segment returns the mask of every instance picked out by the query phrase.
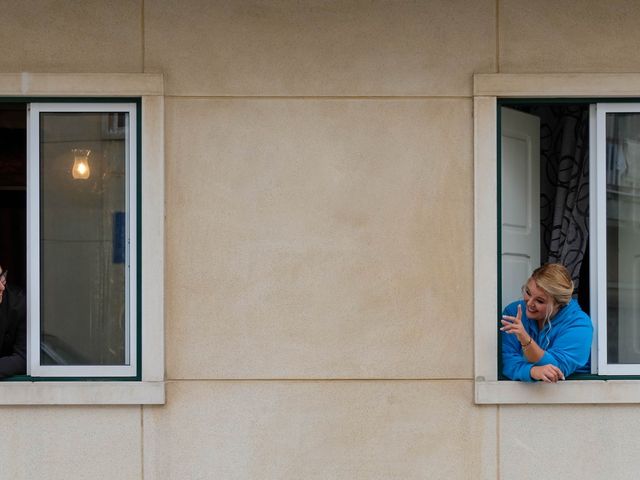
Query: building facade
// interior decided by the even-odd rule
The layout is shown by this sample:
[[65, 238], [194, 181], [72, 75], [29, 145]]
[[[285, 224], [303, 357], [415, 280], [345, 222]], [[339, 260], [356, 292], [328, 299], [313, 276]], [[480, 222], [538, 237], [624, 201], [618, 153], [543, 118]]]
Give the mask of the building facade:
[[[46, 83], [46, 74], [115, 79], [118, 73], [126, 86], [150, 78], [153, 85], [120, 93], [134, 98], [153, 92], [155, 120], [160, 119], [161, 175], [146, 177], [165, 183], [154, 215], [163, 218], [161, 258], [142, 258], [142, 271], [160, 266], [160, 300], [148, 300], [161, 320], [152, 327], [162, 330], [154, 345], [163, 351], [152, 375], [166, 395], [162, 401], [40, 402], [48, 405], [5, 405], [0, 408], [0, 478], [185, 479], [387, 479], [636, 478], [640, 416], [634, 404], [576, 402], [529, 404], [476, 403], [474, 340], [475, 263], [482, 253], [474, 250], [474, 150], [474, 74], [595, 74], [639, 72], [640, 4], [632, 0], [558, 2], [541, 0], [303, 1], [92, 0], [83, 2], [1, 0], [0, 74], [14, 77], [29, 99], [37, 95], [24, 79]], [[18, 86], [5, 89], [0, 96], [16, 96]]]

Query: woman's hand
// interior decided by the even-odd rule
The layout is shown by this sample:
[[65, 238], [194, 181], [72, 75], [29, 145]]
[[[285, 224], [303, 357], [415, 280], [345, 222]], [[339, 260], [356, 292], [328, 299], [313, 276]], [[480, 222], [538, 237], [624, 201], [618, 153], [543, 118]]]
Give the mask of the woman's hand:
[[509, 334], [514, 334], [518, 339], [521, 345], [525, 345], [529, 343], [530, 337], [526, 331], [522, 323], [522, 311], [520, 303], [517, 307], [517, 313], [516, 317], [503, 315], [501, 322], [503, 326], [499, 329]]
[[535, 366], [531, 368], [530, 374], [531, 378], [549, 383], [555, 383], [559, 380], [565, 380], [564, 374], [562, 372], [559, 368], [552, 364], [548, 364], [543, 366]]

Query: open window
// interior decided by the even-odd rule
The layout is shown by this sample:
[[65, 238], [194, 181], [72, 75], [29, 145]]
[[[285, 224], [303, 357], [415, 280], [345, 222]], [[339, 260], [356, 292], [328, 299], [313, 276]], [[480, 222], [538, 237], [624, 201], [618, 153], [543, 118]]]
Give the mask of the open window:
[[[616, 328], [613, 312], [624, 302], [635, 307], [634, 287], [619, 277], [620, 264], [632, 264], [636, 257], [619, 258], [626, 246], [620, 247], [619, 236], [628, 234], [628, 227], [635, 228], [635, 176], [626, 156], [634, 151], [636, 136], [628, 133], [637, 115], [634, 104], [640, 96], [640, 74], [559, 74], [474, 74], [474, 374], [475, 402], [479, 404], [565, 404], [640, 403], [640, 376], [636, 373], [623, 373], [618, 367], [635, 371], [634, 360], [620, 363], [621, 342], [628, 340]], [[582, 279], [588, 278], [588, 309], [598, 327], [599, 332], [592, 364], [598, 366], [598, 373], [555, 384], [505, 381], [499, 381], [498, 329], [497, 318], [502, 307], [501, 234], [501, 137], [499, 116], [501, 106], [512, 107], [527, 103], [574, 105], [589, 111], [589, 225], [588, 252], [583, 259]], [[637, 318], [619, 316], [617, 328], [620, 322], [637, 322]], [[611, 186], [607, 187], [607, 168], [621, 167], [610, 173]], [[622, 146], [622, 156], [613, 154], [613, 145]], [[617, 125], [619, 117], [627, 117], [625, 126]], [[601, 141], [596, 136], [598, 115]], [[592, 168], [590, 163], [597, 160], [599, 168]], [[600, 257], [593, 259], [594, 248]], [[516, 288], [520, 287], [522, 280], [518, 279]], [[615, 359], [616, 348], [618, 353], [618, 364]], [[627, 343], [633, 346], [635, 338]], [[586, 286], [581, 282], [580, 291]]]
[[596, 301], [598, 329], [598, 373], [617, 375], [640, 375], [640, 103], [599, 103], [592, 107], [592, 121], [595, 125], [595, 159], [592, 163], [595, 176], [595, 187], [594, 222], [596, 237], [591, 255], [596, 265], [594, 283], [597, 287]]
[[162, 404], [165, 400], [164, 340], [164, 84], [161, 74], [17, 74], [0, 74], [0, 247], [0, 263], [9, 270], [10, 282], [26, 289], [28, 298], [29, 374], [0, 382], [0, 405], [67, 404]]
[[138, 168], [139, 160], [138, 137], [139, 99], [128, 101], [103, 99], [99, 102], [61, 101], [38, 102], [14, 101], [0, 104], [0, 138], [2, 142], [0, 186], [0, 242], [3, 267], [10, 272], [10, 283], [27, 292], [27, 378], [114, 377], [139, 379], [138, 256]]
[[[591, 315], [595, 330], [590, 369], [580, 373], [603, 375], [640, 375], [640, 105], [626, 100], [618, 102], [591, 100], [509, 100], [499, 102], [500, 143], [499, 147], [500, 169], [499, 271], [500, 275], [499, 302], [500, 308], [521, 296], [520, 286], [534, 268], [546, 262], [560, 262], [568, 268], [576, 287], [575, 296], [584, 311]], [[574, 378], [601, 378], [595, 377], [575, 375]]]
[[28, 104], [27, 216], [28, 326], [28, 374], [35, 377], [138, 377], [137, 252], [138, 248], [137, 195], [137, 102], [119, 102], [83, 103], [45, 103], [33, 102]]

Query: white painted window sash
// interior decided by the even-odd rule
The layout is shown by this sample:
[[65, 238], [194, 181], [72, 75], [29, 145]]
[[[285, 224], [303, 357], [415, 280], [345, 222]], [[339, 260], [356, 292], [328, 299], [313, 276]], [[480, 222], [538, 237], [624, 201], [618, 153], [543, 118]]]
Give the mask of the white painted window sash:
[[[137, 216], [137, 122], [136, 105], [131, 103], [79, 103], [33, 103], [29, 105], [28, 113], [27, 144], [27, 275], [28, 302], [27, 315], [27, 344], [28, 348], [27, 373], [35, 377], [131, 377], [137, 374], [138, 343], [137, 320]], [[128, 129], [127, 136], [129, 140], [126, 150], [126, 223], [125, 292], [126, 352], [125, 365], [40, 365], [40, 200], [39, 196], [40, 174], [40, 124], [39, 120], [41, 112], [119, 112], [128, 113]]]
[[[591, 171], [595, 176], [595, 198], [593, 188], [590, 193], [594, 208], [590, 209], [592, 216], [596, 214], [590, 225], [592, 239], [595, 234], [595, 241], [592, 241], [591, 256], [592, 263], [595, 267], [592, 273], [592, 281], [595, 277], [595, 289], [593, 282], [591, 291], [596, 293], [596, 309], [591, 311], [596, 311], [597, 333], [597, 356], [598, 374], [603, 375], [640, 375], [640, 364], [610, 364], [607, 355], [607, 258], [606, 254], [607, 238], [606, 186], [606, 113], [635, 113], [640, 112], [640, 103], [597, 103], [595, 107], [595, 147], [591, 162]], [[596, 253], [592, 252], [596, 243]]]
[[[598, 273], [599, 271], [598, 254], [600, 247], [598, 231], [599, 227], [598, 220], [598, 208], [589, 208], [589, 234], [590, 238], [589, 247], [590, 274], [589, 283], [590, 292], [595, 292], [599, 291], [598, 285], [599, 279]], [[597, 112], [595, 104], [591, 104], [589, 111], [589, 170], [590, 174], [589, 185], [589, 200], [591, 205], [595, 205], [597, 194], [597, 169], [598, 161], [596, 135], [596, 116]], [[598, 374], [599, 368], [599, 326], [598, 317], [599, 319], [598, 304], [599, 294], [590, 294], [590, 314], [594, 330], [594, 334], [591, 351], [591, 374]]]

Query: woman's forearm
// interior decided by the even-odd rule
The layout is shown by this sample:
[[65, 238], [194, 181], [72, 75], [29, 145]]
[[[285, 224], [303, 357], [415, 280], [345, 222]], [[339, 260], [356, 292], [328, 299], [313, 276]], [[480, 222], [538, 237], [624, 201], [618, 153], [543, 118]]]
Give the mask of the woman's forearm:
[[529, 362], [533, 363], [537, 363], [544, 355], [544, 351], [530, 336], [526, 336], [528, 337], [523, 339], [518, 338], [518, 340], [522, 346], [523, 355]]

